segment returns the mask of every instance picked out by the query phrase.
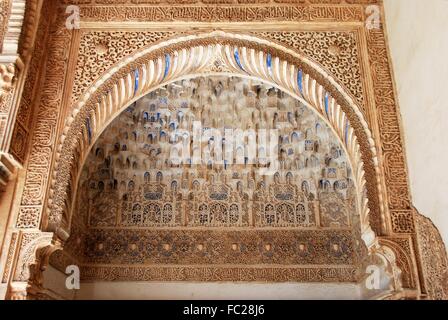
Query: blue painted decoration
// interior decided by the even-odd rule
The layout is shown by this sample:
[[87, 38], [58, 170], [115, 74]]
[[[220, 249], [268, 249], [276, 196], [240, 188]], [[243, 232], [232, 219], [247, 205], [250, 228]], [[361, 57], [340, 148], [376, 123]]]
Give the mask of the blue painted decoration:
[[299, 69], [297, 77], [298, 85], [299, 89], [301, 94], [303, 94], [303, 73], [301, 69]]
[[350, 126], [347, 120], [346, 119], [345, 134], [345, 143], [347, 146], [348, 136], [349, 126]]
[[329, 116], [328, 110], [329, 108], [329, 96], [328, 91], [325, 95], [325, 111], [328, 118]]
[[238, 49], [236, 48], [234, 52], [234, 57], [237, 64], [240, 68], [241, 70], [245, 71], [240, 61]]
[[92, 137], [92, 132], [90, 124], [90, 118], [87, 118], [86, 121], [86, 125], [88, 137], [89, 143], [90, 145]]
[[271, 54], [268, 53], [266, 59], [266, 64], [270, 75], [272, 72], [272, 58]]
[[137, 68], [134, 72], [134, 95], [135, 95], [138, 89], [139, 83], [139, 72]]
[[165, 54], [165, 69], [163, 78], [165, 78], [167, 75], [169, 71], [170, 67], [170, 56], [169, 54]]

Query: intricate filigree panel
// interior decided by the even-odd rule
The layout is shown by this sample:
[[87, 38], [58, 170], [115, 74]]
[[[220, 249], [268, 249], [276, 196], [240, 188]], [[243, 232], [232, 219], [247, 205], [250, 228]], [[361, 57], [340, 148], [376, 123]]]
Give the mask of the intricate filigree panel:
[[414, 233], [413, 210], [411, 204], [405, 157], [401, 132], [399, 113], [394, 88], [388, 56], [387, 46], [383, 31], [373, 29], [368, 32], [367, 36], [369, 57], [373, 80], [373, 84], [375, 95], [376, 106], [378, 110], [378, 122], [380, 130], [381, 142], [383, 154], [383, 161], [388, 199], [388, 206], [391, 212], [392, 221], [391, 222], [393, 231], [397, 233]]
[[365, 116], [366, 114], [364, 100], [363, 83], [361, 79], [361, 70], [359, 62], [359, 57], [358, 46], [355, 33], [351, 32], [261, 32], [260, 35], [267, 38], [272, 39], [293, 48], [311, 58], [329, 70], [351, 93], [355, 97], [362, 109]]
[[36, 87], [40, 85], [41, 76], [45, 71], [41, 69], [47, 43], [47, 37], [51, 22], [47, 17], [53, 13], [51, 1], [44, 1], [41, 8], [42, 16], [39, 20], [38, 24], [38, 28], [36, 32], [36, 41], [30, 61], [22, 95], [18, 109], [17, 116], [10, 148], [10, 152], [22, 163], [24, 163], [28, 149], [29, 139], [29, 133], [31, 130], [36, 108], [33, 108], [36, 96], [39, 92]]
[[60, 107], [64, 90], [64, 84], [65, 74], [68, 63], [68, 54], [70, 39], [70, 32], [66, 29], [59, 30], [57, 23], [52, 29], [50, 44], [54, 48], [50, 53], [47, 59], [47, 64], [51, 66], [52, 71], [46, 73], [45, 80], [41, 93], [41, 103], [36, 113], [36, 121], [34, 127], [35, 134], [32, 140], [32, 147], [30, 153], [25, 182], [19, 212], [18, 223], [26, 219], [21, 216], [27, 212], [29, 208], [35, 208], [40, 211], [38, 218], [25, 226], [17, 225], [20, 227], [37, 228], [39, 225], [45, 193], [46, 186], [49, 180], [49, 172], [55, 144], [56, 144], [56, 135], [59, 112]]
[[79, 47], [78, 59], [72, 94], [72, 98], [75, 102], [94, 81], [116, 62], [128, 56], [140, 48], [147, 46], [165, 38], [174, 36], [177, 32], [148, 32], [150, 31], [138, 32], [96, 31], [82, 31]]
[[85, 264], [149, 264], [200, 265], [206, 264], [221, 265], [295, 265], [350, 265], [354, 263], [354, 241], [350, 231], [306, 231], [284, 230], [280, 232], [273, 230], [244, 230], [234, 231], [212, 230], [126, 230], [93, 229], [86, 235], [85, 246]]
[[13, 82], [16, 72], [16, 67], [12, 64], [0, 64], [0, 114], [8, 114], [10, 106], [11, 97], [13, 89]]

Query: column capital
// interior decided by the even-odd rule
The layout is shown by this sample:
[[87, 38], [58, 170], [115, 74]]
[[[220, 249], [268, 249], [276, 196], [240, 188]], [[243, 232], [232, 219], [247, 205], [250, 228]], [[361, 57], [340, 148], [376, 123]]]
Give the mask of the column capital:
[[15, 172], [17, 169], [21, 168], [21, 164], [17, 162], [12, 155], [8, 153], [0, 152], [0, 191], [2, 191], [6, 186], [11, 177]]
[[9, 262], [10, 271], [7, 282], [9, 283], [6, 299], [19, 300], [36, 299], [46, 292], [43, 286], [43, 273], [46, 269], [49, 263], [50, 256], [54, 251], [62, 249], [62, 241], [52, 233], [33, 230], [35, 231], [19, 231], [16, 233], [18, 242], [13, 244], [14, 260]]
[[20, 165], [8, 151], [9, 141], [12, 129], [12, 125], [15, 112], [14, 101], [15, 91], [17, 83], [17, 77], [23, 67], [23, 62], [19, 55], [0, 55], [0, 192], [4, 189], [11, 176]]
[[0, 55], [0, 113], [4, 110], [2, 110], [7, 101], [6, 100], [8, 96], [13, 89], [17, 69], [15, 63], [6, 59], [1, 59], [5, 57]]

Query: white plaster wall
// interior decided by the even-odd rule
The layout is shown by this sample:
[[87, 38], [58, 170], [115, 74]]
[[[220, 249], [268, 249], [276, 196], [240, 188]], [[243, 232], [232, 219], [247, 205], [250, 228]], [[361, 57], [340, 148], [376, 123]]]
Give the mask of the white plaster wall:
[[423, 214], [431, 218], [440, 231], [446, 245], [448, 242], [448, 95], [448, 0], [384, 0], [388, 34], [403, 123], [413, 202], [416, 208]]
[[122, 300], [132, 299], [143, 300], [147, 299], [158, 300], [166, 299], [181, 300], [206, 300], [210, 299], [219, 300], [249, 300], [253, 299], [262, 300], [270, 299], [274, 300], [289, 299], [291, 300], [328, 299], [351, 300], [360, 299], [360, 289], [358, 285], [354, 284], [333, 284], [287, 283], [270, 284], [252, 283], [204, 283], [182, 282], [95, 282], [91, 283], [81, 283], [80, 290], [76, 292], [75, 298], [81, 300], [103, 299], [110, 300], [124, 299]]
[[55, 298], [65, 299], [69, 300], [74, 299], [76, 291], [70, 290], [66, 288], [66, 283], [67, 275], [56, 269], [50, 265], [46, 269], [43, 274], [44, 280], [44, 288], [48, 290], [52, 293]]

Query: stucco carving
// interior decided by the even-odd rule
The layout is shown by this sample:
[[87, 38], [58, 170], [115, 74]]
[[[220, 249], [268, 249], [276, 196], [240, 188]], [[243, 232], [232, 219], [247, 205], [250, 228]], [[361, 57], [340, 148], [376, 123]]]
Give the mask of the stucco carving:
[[53, 238], [53, 233], [45, 233], [38, 231], [32, 231], [30, 232], [18, 232], [13, 234], [11, 250], [9, 255], [12, 255], [14, 251], [17, 258], [15, 269], [11, 270], [12, 259], [7, 259], [7, 267], [3, 279], [4, 283], [9, 277], [7, 273], [11, 271], [9, 291], [9, 299], [15, 300], [34, 299], [38, 297], [43, 289], [43, 282], [42, 273], [48, 265], [51, 254], [56, 250], [61, 249], [61, 243]]
[[7, 30], [8, 24], [8, 20], [10, 12], [11, 1], [9, 0], [5, 0], [0, 3], [0, 53], [2, 52], [3, 48], [3, 43], [5, 35]]
[[0, 64], [0, 94], [1, 92], [0, 99], [1, 97], [0, 104], [0, 112], [3, 113], [8, 113], [6, 112], [9, 111], [4, 108], [9, 105], [5, 102], [5, 99], [12, 90], [14, 77], [16, 72], [16, 69], [14, 64]]
[[[87, 219], [90, 226], [130, 226], [134, 227], [163, 226], [288, 226], [303, 227], [336, 225], [343, 227], [351, 225], [351, 216], [358, 213], [350, 164], [345, 151], [338, 139], [322, 120], [304, 105], [273, 87], [257, 82], [230, 77], [206, 77], [175, 82], [140, 99], [114, 120], [96, 141], [86, 161], [78, 192], [79, 202], [76, 217], [88, 215]], [[246, 158], [250, 148], [242, 142], [230, 142], [219, 150], [205, 142], [199, 143], [191, 134], [199, 121], [204, 128], [221, 128], [220, 137], [225, 140], [224, 128], [236, 130], [253, 130], [257, 142], [263, 133], [256, 130], [278, 130], [280, 142], [277, 153], [278, 168], [269, 177], [260, 173], [275, 157], [269, 154], [270, 143], [256, 145], [257, 151], [250, 160]], [[214, 164], [218, 152], [224, 152], [224, 160]], [[218, 211], [231, 220], [225, 222], [217, 216]], [[284, 215], [284, 210], [291, 210], [292, 216]], [[268, 215], [266, 207], [272, 207], [273, 213]], [[195, 162], [200, 154], [202, 166]], [[216, 135], [212, 143], [221, 143]]]
[[64, 79], [68, 61], [68, 54], [70, 39], [70, 34], [68, 30], [60, 27], [53, 27], [50, 42], [54, 49], [50, 53], [47, 59], [47, 64], [52, 66], [51, 71], [46, 73], [44, 86], [41, 92], [41, 102], [35, 114], [36, 118], [33, 129], [36, 134], [33, 136], [32, 145], [30, 152], [26, 178], [17, 222], [17, 227], [22, 228], [26, 226], [21, 221], [28, 221], [24, 216], [30, 210], [39, 212], [34, 220], [27, 222], [26, 227], [31, 228], [35, 228], [39, 226], [39, 220], [42, 215], [42, 207], [45, 195], [45, 188], [47, 184], [56, 138], [57, 124], [59, 120], [60, 105], [62, 100], [62, 95], [64, 91]]
[[372, 29], [367, 32], [367, 39], [370, 65], [372, 72], [373, 87], [375, 95], [375, 102], [378, 113], [378, 119], [383, 157], [387, 194], [388, 206], [391, 212], [391, 223], [393, 232], [398, 233], [414, 233], [413, 211], [411, 205], [410, 198], [409, 185], [401, 132], [401, 127], [398, 106], [396, 100], [387, 49], [387, 45], [384, 35], [383, 30], [376, 30]]
[[[349, 160], [341, 141], [322, 119], [308, 107], [274, 87], [258, 81], [223, 75], [196, 78], [174, 82], [139, 99], [111, 123], [97, 140], [90, 130], [86, 136], [96, 140], [86, 161], [78, 189], [78, 199], [73, 224], [79, 226], [68, 241], [75, 246], [68, 246], [66, 252], [71, 256], [80, 256], [82, 268], [101, 265], [113, 268], [120, 264], [143, 266], [162, 264], [179, 269], [187, 265], [195, 268], [199, 274], [204, 271], [203, 265], [218, 264], [230, 269], [236, 267], [246, 270], [251, 265], [276, 266], [269, 277], [283, 282], [281, 274], [287, 273], [285, 280], [306, 281], [314, 276], [306, 277], [304, 265], [314, 265], [324, 281], [330, 281], [328, 269], [342, 276], [348, 264], [355, 270], [358, 260], [365, 258], [360, 232], [353, 232], [349, 229], [359, 229], [358, 205], [355, 200], [355, 185]], [[212, 142], [218, 144], [222, 142], [217, 136], [201, 142], [200, 150], [206, 153], [200, 164], [191, 163], [190, 154], [179, 163], [177, 145], [183, 133], [193, 132], [193, 121], [198, 121], [205, 127], [240, 130], [278, 130], [280, 140], [277, 152], [279, 164], [276, 173], [266, 177], [260, 174], [272, 146], [257, 146], [257, 159], [242, 159], [249, 153], [246, 144], [227, 146], [224, 163], [214, 163], [216, 149], [206, 147]], [[225, 276], [220, 272], [213, 279], [238, 281], [242, 279], [233, 273]], [[193, 139], [185, 140], [193, 154], [198, 147]], [[158, 279], [177, 280], [178, 276], [166, 273]], [[198, 277], [186, 272], [184, 280], [196, 280]], [[91, 118], [90, 122], [99, 124], [99, 119]], [[296, 272], [300, 265], [303, 273]], [[56, 262], [57, 267], [65, 264]]]
[[[78, 173], [90, 149], [87, 119], [101, 122], [101, 125], [93, 121], [90, 124], [100, 132], [120, 110], [101, 111], [104, 107], [123, 108], [151, 89], [150, 84], [134, 93], [135, 70], [139, 71], [140, 83], [162, 84], [175, 79], [181, 63], [169, 65], [165, 80], [166, 53], [174, 62], [183, 51], [194, 47], [208, 48], [209, 45], [238, 48], [239, 62], [230, 50], [230, 57], [223, 55], [203, 67], [204, 73], [235, 73], [240, 75], [270, 76], [270, 83], [295, 93], [301, 101], [316, 108], [325, 117], [326, 109], [334, 111], [327, 118], [345, 144], [352, 162], [358, 165], [354, 171], [364, 226], [369, 225], [380, 237], [379, 242], [370, 237], [371, 253], [376, 252], [387, 266], [386, 273], [393, 278], [393, 293], [387, 298], [417, 297], [418, 282], [428, 298], [446, 298], [446, 275], [440, 276], [439, 270], [446, 268], [446, 257], [440, 249], [434, 258], [426, 254], [433, 251], [429, 247], [442, 247], [437, 231], [425, 219], [415, 216], [410, 198], [399, 116], [389, 61], [384, 29], [367, 30], [364, 27], [366, 4], [380, 4], [380, 0], [304, 0], [297, 3], [287, 0], [60, 1], [56, 20], [40, 19], [38, 30], [39, 1], [29, 1], [26, 9], [28, 31], [23, 33], [19, 52], [31, 52], [34, 34], [41, 39], [34, 51], [11, 147], [12, 153], [28, 166], [17, 220], [14, 227], [34, 230], [49, 227], [65, 240], [68, 236]], [[276, 268], [210, 268], [132, 266], [128, 270], [116, 266], [100, 267], [87, 264], [83, 269], [85, 279], [162, 280], [167, 278], [185, 280], [185, 279], [212, 280], [222, 279], [281, 281], [357, 281], [357, 268], [335, 268], [326, 266], [314, 271], [308, 268], [292, 267], [280, 272]], [[186, 34], [184, 29], [157, 31], [157, 23], [187, 21], [193, 24], [198, 22], [224, 22], [235, 25], [241, 22], [308, 22], [310, 30], [265, 31], [259, 26], [237, 39], [197, 39], [194, 36], [205, 32], [201, 31]], [[37, 253], [25, 245], [22, 247], [22, 237], [13, 235], [2, 282], [10, 282], [11, 298], [27, 298], [26, 289], [31, 276], [29, 265]], [[69, 31], [64, 28], [64, 4], [79, 4], [81, 6], [82, 30]], [[136, 29], [117, 33], [113, 22], [120, 22], [123, 26], [131, 21]], [[85, 244], [73, 236], [66, 242], [80, 253]], [[268, 53], [274, 61], [271, 67], [272, 74], [264, 63], [253, 64], [259, 57], [266, 62]], [[18, 33], [14, 31], [7, 48], [16, 48]], [[340, 25], [343, 30], [322, 32], [322, 27]], [[72, 223], [72, 234], [80, 234], [83, 227]], [[261, 41], [251, 45], [248, 36], [249, 32]], [[185, 44], [176, 43], [177, 38], [191, 36]], [[298, 70], [302, 70], [302, 91], [297, 80]], [[43, 10], [53, 10], [49, 1], [43, 1]], [[316, 45], [315, 54], [302, 45]], [[109, 30], [101, 30], [101, 24], [106, 22], [111, 26]], [[6, 128], [5, 118], [0, 119], [0, 128]], [[29, 238], [32, 243], [33, 235], [23, 236], [24, 244]], [[19, 255], [13, 254], [17, 246], [22, 248]], [[363, 50], [360, 41], [366, 44], [367, 54]], [[48, 43], [48, 54], [44, 52], [44, 43]], [[64, 254], [61, 265], [69, 260]], [[45, 38], [46, 30], [51, 30], [48, 39]], [[347, 140], [344, 129], [349, 124]], [[12, 1], [13, 6], [25, 1]], [[146, 49], [155, 51], [144, 55]], [[144, 29], [152, 24], [152, 31]], [[158, 71], [157, 76], [147, 70]], [[14, 257], [21, 257], [17, 265]], [[163, 49], [161, 45], [165, 40], [167, 44]], [[46, 63], [39, 62], [45, 56]], [[98, 241], [92, 234], [92, 242]], [[87, 70], [85, 75], [79, 70]]]
[[262, 32], [258, 35], [271, 39], [295, 49], [309, 57], [324, 67], [344, 85], [355, 98], [362, 111], [365, 116], [367, 115], [364, 104], [363, 82], [361, 80], [361, 70], [359, 62], [359, 51], [355, 32], [332, 32]]
[[424, 289], [428, 299], [443, 300], [448, 300], [448, 260], [445, 246], [439, 232], [430, 219], [429, 219], [418, 213], [416, 215], [417, 237], [419, 244], [419, 252], [423, 268], [424, 280]]
[[135, 32], [87, 31], [82, 33], [79, 45], [80, 49], [77, 63], [72, 95], [72, 100], [75, 101], [81, 97], [94, 81], [107, 71], [111, 66], [140, 49], [160, 41], [160, 40], [174, 36], [177, 32]]
[[[20, 163], [24, 164], [28, 154], [30, 135], [30, 131], [32, 131], [33, 121], [35, 117], [36, 109], [35, 105], [40, 97], [39, 85], [45, 71], [40, 69], [44, 60], [45, 51], [50, 25], [52, 20], [45, 17], [51, 16], [52, 5], [51, 1], [45, 1], [40, 9], [41, 17], [37, 20], [37, 16], [36, 8], [30, 4], [27, 8], [26, 23], [27, 28], [24, 31], [23, 36], [28, 33], [27, 40], [24, 40], [19, 44], [27, 50], [33, 50], [29, 53], [30, 57], [27, 74], [20, 103], [18, 107], [16, 120], [10, 148], [10, 152]], [[30, 43], [33, 33], [35, 33], [35, 38], [40, 40], [34, 44]], [[24, 43], [28, 43], [26, 46]]]

